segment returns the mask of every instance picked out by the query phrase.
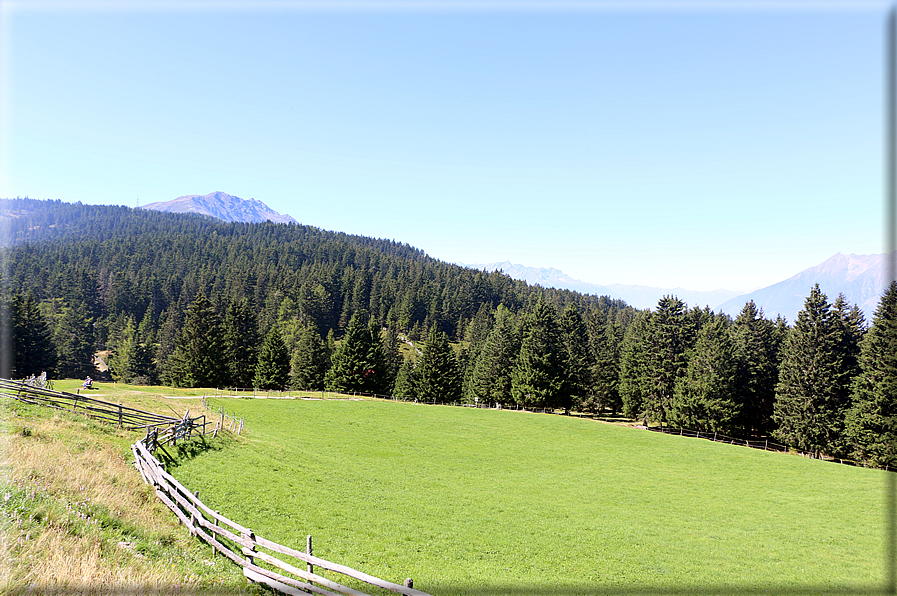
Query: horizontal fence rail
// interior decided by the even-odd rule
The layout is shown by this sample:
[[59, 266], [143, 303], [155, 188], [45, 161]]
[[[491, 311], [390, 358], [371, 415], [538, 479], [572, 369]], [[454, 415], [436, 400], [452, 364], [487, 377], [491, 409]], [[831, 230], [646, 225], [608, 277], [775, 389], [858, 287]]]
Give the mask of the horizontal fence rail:
[[81, 414], [89, 418], [111, 423], [125, 429], [132, 430], [150, 427], [176, 424], [182, 420], [176, 417], [158, 414], [87, 396], [37, 387], [22, 382], [0, 379], [0, 395], [24, 402]]
[[[278, 591], [293, 595], [320, 594], [324, 596], [367, 596], [367, 593], [351, 588], [314, 572], [314, 568], [324, 569], [404, 596], [431, 596], [413, 588], [409, 579], [402, 586], [311, 555], [311, 537], [307, 545], [308, 553], [284, 546], [256, 535], [253, 530], [236, 523], [205, 505], [195, 493], [191, 492], [167, 472], [141, 440], [132, 446], [136, 466], [146, 483], [152, 485], [158, 497], [195, 536], [212, 546], [214, 550], [242, 567], [244, 575], [252, 581], [265, 584]], [[283, 560], [289, 557], [297, 561], [293, 563]]]
[[36, 387], [28, 383], [4, 379], [0, 379], [0, 396], [15, 399], [22, 402], [79, 414], [91, 419], [114, 425], [126, 430], [146, 430], [145, 445], [153, 451], [158, 447], [176, 443], [177, 441], [187, 439], [194, 435], [205, 435], [212, 424], [202, 415], [191, 418], [188, 411], [181, 418], [149, 412], [117, 403], [109, 402], [88, 396]]

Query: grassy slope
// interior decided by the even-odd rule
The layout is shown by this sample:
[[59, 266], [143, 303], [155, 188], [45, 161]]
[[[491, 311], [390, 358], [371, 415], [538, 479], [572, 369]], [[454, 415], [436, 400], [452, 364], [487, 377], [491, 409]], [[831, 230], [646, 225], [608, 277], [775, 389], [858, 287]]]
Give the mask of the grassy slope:
[[[225, 594], [246, 593], [246, 582], [239, 569], [220, 557], [212, 557], [210, 547], [202, 547], [158, 500], [131, 464], [130, 445], [141, 435], [88, 421], [82, 417], [0, 398], [0, 453], [3, 457], [0, 479], [0, 593], [115, 594]], [[162, 413], [171, 413], [156, 389], [101, 385], [91, 395]], [[76, 381], [56, 383], [61, 390], [75, 391]]]
[[315, 536], [315, 554], [397, 582], [410, 575], [422, 590], [435, 594], [744, 593], [759, 587], [767, 593], [867, 593], [882, 582], [885, 473], [557, 416], [369, 401], [217, 400], [217, 404], [246, 417], [249, 432], [245, 443], [180, 463], [173, 473], [214, 508], [269, 538], [302, 549], [306, 533]]

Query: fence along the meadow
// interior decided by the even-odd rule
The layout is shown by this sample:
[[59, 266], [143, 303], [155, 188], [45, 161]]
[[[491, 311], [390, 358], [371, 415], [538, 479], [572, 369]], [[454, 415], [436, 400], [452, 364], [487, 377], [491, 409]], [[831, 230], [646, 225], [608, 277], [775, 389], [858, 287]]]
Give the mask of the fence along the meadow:
[[[24, 383], [0, 378], [0, 395], [24, 402], [76, 413], [98, 420], [116, 425], [127, 430], [148, 429], [166, 427], [183, 423], [183, 418], [158, 414], [126, 406], [120, 403], [108, 402], [84, 395], [75, 394], [28, 385]], [[189, 419], [195, 427], [202, 418], [201, 426], [205, 427], [205, 416]]]
[[[241, 526], [208, 507], [167, 472], [152, 452], [160, 446], [188, 439], [194, 435], [216, 434], [220, 430], [243, 431], [245, 421], [221, 412], [214, 431], [208, 431], [205, 414], [190, 419], [188, 410], [182, 418], [157, 414], [85, 396], [36, 387], [12, 380], [0, 379], [0, 395], [24, 402], [80, 414], [130, 430], [146, 429], [146, 437], [132, 445], [134, 464], [146, 483], [152, 485], [158, 498], [190, 529], [191, 534], [203, 540], [223, 555], [243, 568], [244, 575], [249, 579], [290, 595], [320, 594], [324, 596], [368, 596], [367, 594], [314, 573], [314, 567], [319, 567], [389, 591], [407, 596], [431, 596], [412, 587], [410, 579], [402, 586], [311, 555], [311, 536], [307, 543], [308, 552], [302, 552], [255, 535], [251, 529]], [[305, 563], [304, 570], [258, 548], [297, 559]], [[255, 564], [256, 559], [284, 573]]]
[[[338, 593], [350, 596], [368, 596], [366, 594], [315, 573], [312, 568], [317, 567], [341, 574], [368, 584], [407, 596], [430, 596], [409, 585], [396, 584], [314, 556], [309, 552], [304, 552], [284, 546], [256, 535], [252, 530], [234, 522], [208, 507], [200, 500], [197, 493], [192, 493], [167, 472], [142, 442], [138, 441], [132, 447], [137, 467], [146, 482], [154, 487], [158, 498], [170, 508], [191, 533], [209, 544], [218, 552], [243, 568], [244, 575], [252, 581], [265, 584], [279, 591], [293, 595], [304, 595], [310, 593], [334, 596]], [[264, 552], [260, 548], [297, 559], [306, 565], [305, 570], [270, 553]], [[257, 559], [275, 569], [263, 567], [256, 563]]]

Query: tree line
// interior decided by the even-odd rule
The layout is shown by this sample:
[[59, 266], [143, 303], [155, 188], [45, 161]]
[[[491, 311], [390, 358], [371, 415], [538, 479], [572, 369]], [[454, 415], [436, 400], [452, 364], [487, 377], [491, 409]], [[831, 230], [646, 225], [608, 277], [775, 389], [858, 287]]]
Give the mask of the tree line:
[[18, 199], [10, 204], [15, 244], [4, 249], [7, 308], [15, 342], [12, 370], [19, 377], [52, 370], [59, 376], [82, 376], [91, 370], [90, 358], [99, 347], [110, 351], [112, 376], [123, 381], [188, 386], [282, 388], [376, 393], [426, 401], [518, 405], [624, 416], [649, 422], [745, 436], [770, 436], [804, 451], [858, 458], [873, 465], [895, 465], [896, 290], [887, 289], [869, 329], [860, 310], [841, 295], [832, 302], [814, 286], [793, 326], [780, 317], [770, 320], [750, 301], [736, 318], [687, 305], [673, 296], [664, 296], [653, 310], [637, 310], [618, 300], [530, 286], [506, 276], [444, 264], [406, 245], [285, 224], [229, 224], [201, 217]]

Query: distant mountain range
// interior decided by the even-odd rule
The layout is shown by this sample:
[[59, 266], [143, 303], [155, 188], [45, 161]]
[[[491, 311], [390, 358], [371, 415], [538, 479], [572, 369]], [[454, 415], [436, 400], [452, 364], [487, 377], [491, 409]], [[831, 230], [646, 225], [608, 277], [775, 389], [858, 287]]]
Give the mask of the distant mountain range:
[[732, 299], [719, 305], [718, 310], [735, 316], [748, 300], [754, 300], [755, 304], [763, 308], [766, 315], [774, 317], [778, 312], [793, 324], [813, 285], [818, 283], [821, 291], [828, 297], [829, 302], [834, 302], [839, 293], [843, 293], [849, 304], [858, 305], [870, 323], [884, 289], [887, 258], [886, 254], [862, 255], [838, 253], [819, 265], [806, 269], [787, 279], [772, 285]]
[[534, 268], [505, 261], [485, 264], [467, 264], [463, 266], [490, 271], [501, 271], [513, 278], [524, 281], [532, 285], [536, 284], [546, 287], [571, 290], [587, 294], [605, 295], [617, 299], [621, 299], [631, 306], [642, 309], [655, 307], [659, 299], [665, 295], [674, 295], [690, 305], [709, 306], [713, 308], [720, 303], [738, 296], [741, 292], [730, 290], [697, 291], [680, 288], [662, 288], [634, 285], [613, 284], [603, 285], [577, 280], [555, 268]]
[[839, 253], [822, 263], [800, 272], [788, 279], [746, 294], [732, 290], [694, 291], [681, 288], [667, 288], [614, 284], [601, 285], [574, 279], [558, 269], [529, 267], [512, 263], [508, 261], [484, 264], [468, 264], [463, 266], [490, 271], [500, 270], [512, 278], [543, 286], [607, 296], [625, 301], [636, 308], [654, 308], [660, 298], [666, 295], [675, 295], [690, 306], [709, 307], [714, 310], [736, 316], [750, 299], [770, 318], [780, 314], [791, 323], [795, 321], [812, 286], [817, 283], [832, 303], [842, 292], [850, 304], [857, 304], [870, 322], [884, 288], [885, 255], [846, 255]]
[[259, 223], [269, 221], [276, 223], [299, 223], [289, 215], [276, 212], [262, 202], [252, 198], [247, 200], [219, 191], [204, 195], [186, 195], [167, 202], [158, 202], [145, 205], [140, 208], [164, 212], [181, 213], [196, 213], [231, 222]]

